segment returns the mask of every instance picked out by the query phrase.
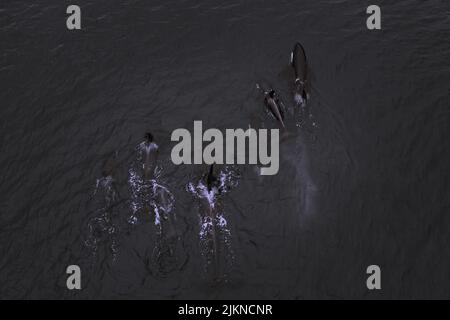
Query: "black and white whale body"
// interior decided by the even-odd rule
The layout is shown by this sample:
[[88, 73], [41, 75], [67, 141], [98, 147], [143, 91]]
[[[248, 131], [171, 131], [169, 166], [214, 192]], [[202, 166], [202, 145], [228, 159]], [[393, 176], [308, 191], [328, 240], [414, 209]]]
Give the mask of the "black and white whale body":
[[307, 67], [307, 60], [304, 48], [301, 44], [297, 42], [292, 50], [290, 60], [290, 64], [294, 70], [295, 79], [294, 82], [294, 98], [297, 104], [305, 104], [308, 97], [307, 90]]
[[284, 119], [284, 110], [282, 103], [279, 98], [277, 94], [273, 89], [269, 90], [267, 90], [263, 88], [258, 84], [256, 84], [257, 89], [261, 90], [263, 92], [264, 96], [264, 101], [266, 105], [267, 108], [274, 118], [280, 123], [283, 128], [285, 128]]

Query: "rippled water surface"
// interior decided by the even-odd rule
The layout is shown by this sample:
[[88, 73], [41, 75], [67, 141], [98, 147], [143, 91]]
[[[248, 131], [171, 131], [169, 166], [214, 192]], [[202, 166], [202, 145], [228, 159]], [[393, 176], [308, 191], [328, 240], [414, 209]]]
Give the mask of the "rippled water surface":
[[[65, 23], [68, 1], [5, 1], [0, 4], [1, 53], [0, 134], [0, 298], [151, 298], [254, 298], [450, 298], [449, 159], [450, 2], [442, 0], [377, 1], [382, 11], [382, 31], [368, 31], [366, 25], [365, 1], [209, 1], [108, 1], [76, 0], [82, 11], [82, 31], [67, 31]], [[305, 47], [310, 69], [310, 99], [305, 110], [285, 113], [289, 137], [280, 144], [280, 170], [276, 176], [259, 176], [257, 166], [246, 165], [216, 168], [216, 175], [231, 169], [227, 192], [221, 193], [213, 209], [198, 183], [208, 171], [207, 165], [176, 166], [170, 161], [170, 133], [177, 128], [193, 128], [193, 120], [202, 120], [204, 128], [275, 128], [277, 123], [266, 114], [262, 96], [254, 84], [265, 83], [276, 89], [291, 112], [294, 104], [290, 86], [289, 53], [297, 40]], [[139, 147], [147, 130], [153, 133], [160, 152], [151, 177], [146, 176]], [[382, 291], [370, 293], [365, 287], [367, 265], [376, 264], [382, 268]], [[66, 266], [73, 264], [81, 266], [83, 291], [66, 290]], [[210, 226], [215, 226], [217, 255], [211, 257]], [[214, 259], [218, 261], [215, 277], [208, 269]], [[217, 220], [207, 218], [212, 209]]]

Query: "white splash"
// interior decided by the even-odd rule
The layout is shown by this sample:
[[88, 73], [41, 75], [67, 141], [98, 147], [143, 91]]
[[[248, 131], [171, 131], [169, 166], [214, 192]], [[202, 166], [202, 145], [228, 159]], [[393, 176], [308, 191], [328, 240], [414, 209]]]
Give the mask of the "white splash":
[[128, 182], [131, 198], [130, 205], [132, 214], [129, 220], [130, 225], [139, 223], [138, 213], [148, 214], [147, 210], [151, 211], [150, 213], [154, 214], [154, 225], [161, 227], [161, 220], [173, 211], [175, 199], [173, 195], [166, 186], [161, 185], [159, 181], [161, 176], [162, 168], [158, 165], [155, 166], [152, 179], [146, 179], [144, 173], [146, 157], [152, 152], [158, 150], [158, 145], [154, 143], [142, 142], [136, 147], [137, 157], [131, 168], [129, 169]]
[[[201, 202], [205, 201], [206, 207], [200, 205], [199, 222], [200, 223], [199, 234], [200, 246], [201, 254], [205, 260], [205, 271], [207, 271], [212, 262], [217, 261], [219, 254], [226, 263], [221, 266], [215, 266], [226, 273], [229, 268], [234, 264], [234, 254], [231, 245], [231, 233], [221, 205], [219, 205], [220, 198], [238, 184], [238, 174], [226, 166], [218, 175], [217, 183], [209, 189], [205, 182], [205, 178], [201, 179], [196, 183], [189, 182], [185, 189]], [[217, 249], [218, 245], [222, 249]]]

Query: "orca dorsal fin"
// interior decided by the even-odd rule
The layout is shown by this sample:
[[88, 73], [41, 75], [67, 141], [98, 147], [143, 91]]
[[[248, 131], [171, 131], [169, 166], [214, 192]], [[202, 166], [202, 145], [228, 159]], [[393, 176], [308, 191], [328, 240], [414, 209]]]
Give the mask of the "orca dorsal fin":
[[210, 191], [214, 185], [217, 179], [214, 175], [214, 164], [211, 164], [209, 170], [207, 177], [207, 182], [206, 180], [208, 190]]

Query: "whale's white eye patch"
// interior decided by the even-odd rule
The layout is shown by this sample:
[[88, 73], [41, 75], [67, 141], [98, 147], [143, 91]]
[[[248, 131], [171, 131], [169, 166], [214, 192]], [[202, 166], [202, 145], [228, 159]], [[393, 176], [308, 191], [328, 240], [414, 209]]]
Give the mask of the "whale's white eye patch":
[[293, 64], [293, 52], [291, 52], [290, 59], [290, 64]]

